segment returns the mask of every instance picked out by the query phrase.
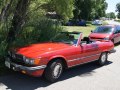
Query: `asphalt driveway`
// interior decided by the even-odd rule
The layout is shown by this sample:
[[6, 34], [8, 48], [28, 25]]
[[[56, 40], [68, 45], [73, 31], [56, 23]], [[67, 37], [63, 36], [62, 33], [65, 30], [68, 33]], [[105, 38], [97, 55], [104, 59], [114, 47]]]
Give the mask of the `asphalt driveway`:
[[97, 66], [95, 62], [73, 68], [68, 70], [64, 72], [60, 80], [60, 81], [57, 82], [52, 84], [50, 83], [45, 82], [42, 78], [38, 78], [32, 77], [25, 75], [23, 75], [19, 73], [14, 73], [10, 75], [2, 76], [0, 78], [0, 90], [120, 90], [120, 45], [118, 46], [117, 46], [114, 48], [118, 51], [116, 53], [109, 55], [108, 61], [109, 59], [109, 61], [105, 66], [101, 67]]
[[107, 20], [106, 22], [109, 24], [120, 25], [120, 23], [113, 20]]

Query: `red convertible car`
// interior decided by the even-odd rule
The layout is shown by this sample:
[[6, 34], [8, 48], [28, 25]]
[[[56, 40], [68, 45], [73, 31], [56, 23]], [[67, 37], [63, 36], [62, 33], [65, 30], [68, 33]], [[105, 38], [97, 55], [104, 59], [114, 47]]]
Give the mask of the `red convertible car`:
[[26, 74], [34, 76], [39, 76], [43, 75], [47, 80], [51, 82], [55, 82], [61, 75], [64, 69], [70, 68], [78, 65], [94, 61], [97, 61], [99, 65], [103, 65], [107, 62], [107, 58], [109, 53], [113, 53], [115, 51], [114, 48], [114, 44], [110, 41], [90, 41], [88, 37], [86, 37], [82, 39], [82, 33], [80, 32], [62, 32], [58, 34], [48, 42], [41, 43], [35, 44], [30, 45], [25, 47], [19, 48], [13, 51], [13, 50], [8, 52], [8, 55], [5, 61], [5, 66], [15, 71], [18, 71], [24, 74]]

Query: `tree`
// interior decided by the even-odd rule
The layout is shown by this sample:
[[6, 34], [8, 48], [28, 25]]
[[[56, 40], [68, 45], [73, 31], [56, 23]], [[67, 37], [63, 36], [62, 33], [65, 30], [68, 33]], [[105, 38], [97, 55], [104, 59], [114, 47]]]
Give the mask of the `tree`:
[[0, 20], [1, 22], [5, 21], [6, 22], [8, 18], [14, 11], [14, 9], [18, 0], [1, 0], [0, 3], [1, 1], [0, 12]]
[[11, 28], [10, 26], [9, 32], [7, 38], [7, 40], [8, 44], [14, 41], [17, 35], [20, 31], [24, 25], [26, 20], [26, 13], [30, 3], [30, 0], [19, 0], [16, 6], [12, 21]]
[[116, 11], [118, 12], [118, 16], [117, 14], [118, 18], [120, 18], [120, 4], [119, 2], [116, 6]]
[[108, 3], [107, 5], [106, 0], [92, 0], [92, 5], [91, 18], [96, 19], [97, 17], [97, 19], [101, 17], [105, 16], [105, 10], [107, 9]]
[[116, 17], [114, 12], [109, 12], [111, 13], [108, 13], [107, 12], [106, 17], [111, 19], [115, 19]]
[[[70, 1], [62, 0], [0, 0], [2, 4], [1, 3], [0, 10], [0, 21], [4, 21], [5, 19], [5, 22], [9, 21], [9, 30], [7, 38], [7, 42], [9, 43], [13, 42], [19, 33], [22, 29], [23, 25], [24, 26], [26, 22], [27, 21], [25, 20], [30, 21], [31, 17], [33, 17], [32, 21], [35, 18], [39, 17], [41, 13], [42, 14], [45, 15], [45, 12], [51, 11], [51, 10], [56, 12], [57, 14], [61, 16], [63, 20], [68, 20], [71, 16], [72, 18], [73, 5], [73, 1], [75, 0], [68, 0]], [[9, 20], [6, 18], [10, 17]], [[46, 7], [45, 7], [43, 6], [48, 6]], [[49, 6], [51, 7], [47, 7]]]
[[[105, 11], [107, 8], [107, 2], [106, 4], [105, 0], [75, 0], [75, 10], [80, 11], [79, 16], [79, 20], [81, 18], [86, 20], [90, 20], [96, 18], [102, 17], [105, 16]], [[75, 17], [75, 14], [74, 15]]]
[[72, 13], [74, 6], [74, 0], [48, 0], [49, 2], [45, 4], [43, 4], [43, 8], [47, 11], [45, 12], [56, 12], [56, 14], [58, 14], [62, 19], [66, 21], [67, 20], [73, 16], [73, 13]]
[[80, 19], [85, 19], [85, 20], [89, 19], [91, 10], [91, 5], [92, 7], [91, 3], [92, 5], [91, 0], [75, 0], [75, 5], [74, 3], [75, 7], [75, 10], [73, 11], [79, 11], [78, 15], [79, 14], [80, 15], [76, 16], [75, 12], [74, 15], [74, 17], [79, 17], [77, 18]]

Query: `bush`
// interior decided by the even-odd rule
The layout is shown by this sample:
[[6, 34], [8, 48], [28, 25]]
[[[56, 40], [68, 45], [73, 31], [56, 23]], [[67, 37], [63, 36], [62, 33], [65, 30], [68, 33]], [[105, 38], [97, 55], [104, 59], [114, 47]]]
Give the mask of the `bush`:
[[5, 26], [7, 25], [1, 25], [0, 28], [0, 58], [3, 58], [6, 54], [7, 45], [11, 48], [22, 47], [30, 44], [42, 42], [48, 41], [52, 38], [59, 32], [63, 31], [63, 29], [60, 24], [57, 20], [53, 20], [45, 18], [39, 18], [41, 19], [37, 19], [26, 24], [18, 35], [16, 39], [10, 44], [7, 43], [6, 40], [8, 32], [8, 27]]
[[62, 31], [63, 29], [57, 21], [49, 19], [38, 19], [37, 21], [31, 22], [27, 25], [26, 25], [22, 31], [16, 39], [13, 44], [13, 47], [19, 47], [27, 45], [34, 43], [44, 42], [48, 41], [56, 35], [57, 33]]
[[1, 24], [0, 29], [0, 61], [4, 59], [3, 58], [6, 54], [6, 50], [8, 43], [7, 45], [6, 39], [8, 31], [8, 29], [7, 29], [5, 24]]

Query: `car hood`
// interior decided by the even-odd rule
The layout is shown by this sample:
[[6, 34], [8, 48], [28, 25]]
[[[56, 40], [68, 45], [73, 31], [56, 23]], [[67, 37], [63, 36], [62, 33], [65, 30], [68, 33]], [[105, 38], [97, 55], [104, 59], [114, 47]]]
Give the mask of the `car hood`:
[[17, 49], [17, 53], [25, 56], [31, 58], [36, 58], [40, 56], [42, 54], [43, 54], [55, 51], [67, 48], [71, 46], [72, 45], [61, 43], [42, 43], [38, 44], [34, 44], [24, 47]]
[[102, 39], [106, 37], [109, 37], [110, 35], [111, 34], [107, 34], [95, 33], [91, 33], [89, 37], [92, 39]]

